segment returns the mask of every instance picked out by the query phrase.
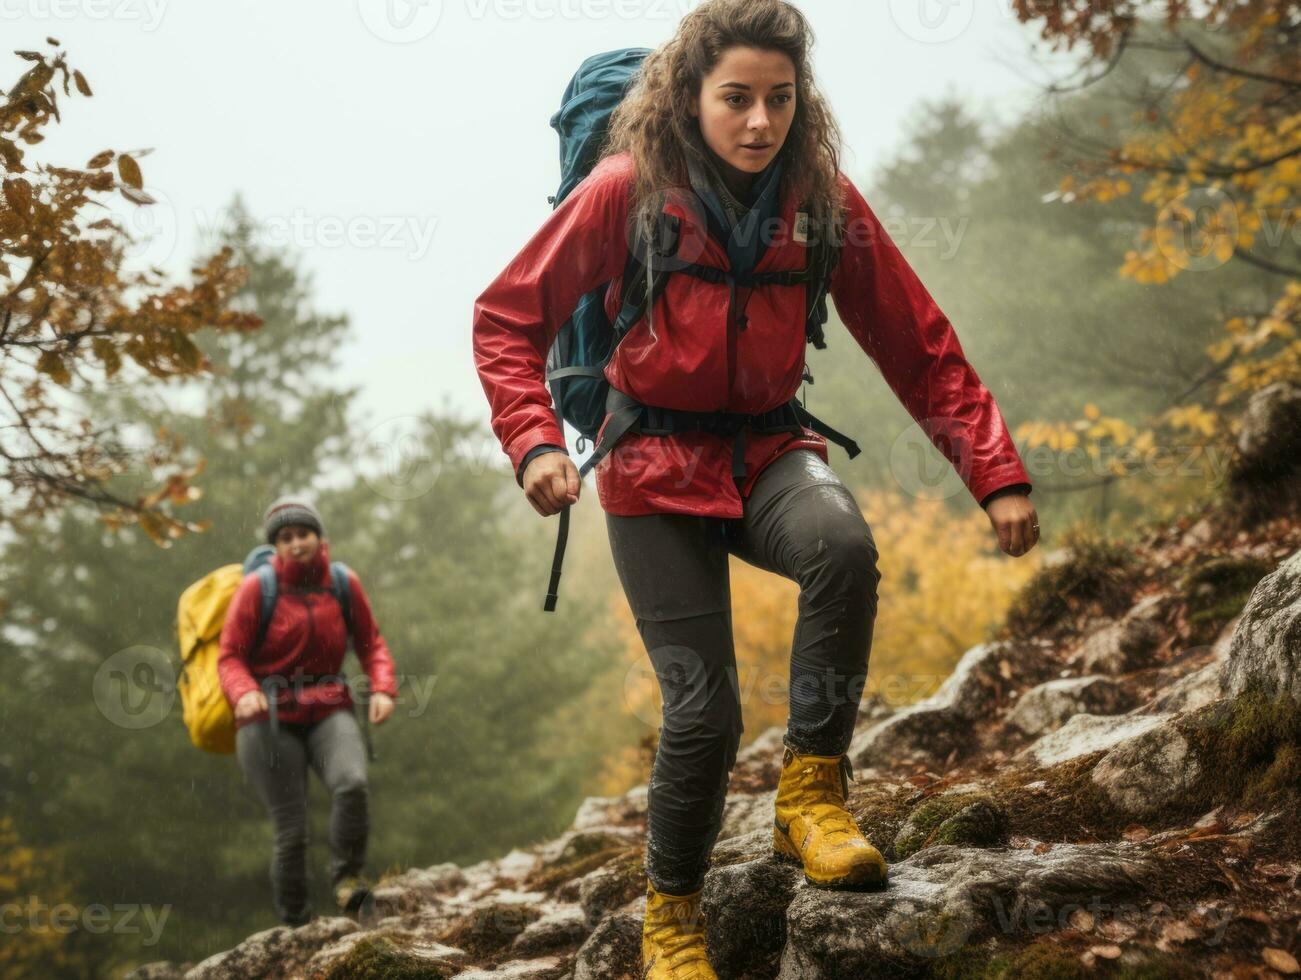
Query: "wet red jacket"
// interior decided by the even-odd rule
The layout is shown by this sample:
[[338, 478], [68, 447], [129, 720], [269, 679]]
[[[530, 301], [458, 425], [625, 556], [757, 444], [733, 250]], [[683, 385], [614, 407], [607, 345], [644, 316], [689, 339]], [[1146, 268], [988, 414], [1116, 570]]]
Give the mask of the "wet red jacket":
[[[254, 652], [260, 613], [261, 589], [257, 575], [246, 576], [231, 602], [221, 635], [218, 671], [221, 686], [232, 707], [248, 692], [259, 689], [262, 678], [276, 678], [278, 719], [288, 722], [314, 722], [339, 709], [352, 706], [351, 696], [343, 680], [313, 684], [295, 683], [295, 677], [340, 675], [347, 645], [347, 631], [341, 608], [330, 589], [330, 561], [327, 541], [322, 541], [314, 558], [306, 563], [272, 557], [278, 583], [278, 599], [261, 647]], [[350, 570], [350, 601], [354, 648], [369, 679], [371, 691], [397, 696], [394, 662], [376, 623], [366, 595], [356, 574]], [[257, 715], [237, 725], [258, 719]]]
[[[491, 425], [516, 470], [529, 450], [543, 443], [565, 445], [544, 379], [545, 356], [554, 337], [583, 294], [612, 279], [605, 306], [612, 320], [619, 310], [628, 243], [625, 231], [633, 172], [631, 154], [623, 153], [602, 159], [475, 302], [473, 330], [474, 360], [491, 407]], [[955, 467], [978, 503], [998, 488], [1030, 482], [995, 401], [963, 354], [957, 335], [852, 182], [840, 174], [848, 211], [844, 245], [829, 291], [842, 320], [922, 430]], [[801, 384], [806, 346], [804, 287], [774, 285], [737, 289], [733, 305], [726, 282], [715, 284], [687, 274], [673, 274], [652, 310], [632, 327], [605, 369], [610, 384], [646, 404], [685, 410], [760, 413], [790, 401]], [[745, 449], [746, 476], [739, 486], [732, 476], [732, 439], [713, 432], [685, 432], [663, 437], [629, 433], [594, 470], [602, 509], [617, 516], [667, 512], [737, 518], [756, 478], [768, 464], [789, 450], [808, 447], [827, 460], [826, 440], [806, 428], [803, 433], [749, 434]], [[724, 245], [709, 234], [704, 211], [693, 193], [671, 193], [665, 210], [681, 218], [680, 258], [725, 270], [730, 266]], [[781, 232], [761, 256], [754, 272], [804, 269], [806, 247], [794, 233], [798, 203], [788, 189], [781, 205]]]

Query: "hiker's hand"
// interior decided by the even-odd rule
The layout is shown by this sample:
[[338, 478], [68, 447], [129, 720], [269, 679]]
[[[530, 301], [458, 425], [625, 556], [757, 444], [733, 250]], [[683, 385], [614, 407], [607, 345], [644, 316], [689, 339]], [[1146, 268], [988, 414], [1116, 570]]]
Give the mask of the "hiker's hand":
[[369, 722], [373, 725], [382, 724], [392, 713], [394, 709], [394, 699], [388, 695], [383, 693], [375, 693], [370, 696], [369, 703]]
[[523, 489], [531, 504], [540, 515], [546, 517], [559, 513], [563, 508], [578, 502], [581, 485], [577, 468], [566, 452], [550, 451], [537, 456], [530, 462], [523, 475]]
[[1000, 547], [1006, 553], [1015, 557], [1023, 555], [1036, 545], [1039, 539], [1039, 520], [1034, 506], [1025, 494], [1007, 494], [990, 502], [986, 510], [992, 524], [998, 536]]
[[242, 721], [264, 712], [268, 712], [269, 708], [265, 694], [261, 690], [249, 691], [241, 697], [235, 706], [234, 713], [236, 721]]

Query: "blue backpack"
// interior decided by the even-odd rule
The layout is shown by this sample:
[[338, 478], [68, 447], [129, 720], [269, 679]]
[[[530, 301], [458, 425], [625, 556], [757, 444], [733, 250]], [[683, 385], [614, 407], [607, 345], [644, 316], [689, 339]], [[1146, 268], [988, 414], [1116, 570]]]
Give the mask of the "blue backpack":
[[[822, 329], [827, 317], [827, 291], [840, 254], [837, 236], [817, 231], [811, 236], [806, 269], [752, 274], [742, 278], [725, 271], [679, 260], [658, 262], [675, 258], [681, 229], [678, 217], [662, 212], [647, 241], [634, 241], [622, 276], [623, 294], [619, 315], [612, 324], [605, 311], [606, 282], [583, 296], [558, 332], [547, 355], [546, 374], [561, 431], [567, 421], [579, 434], [577, 450], [583, 452], [588, 439], [594, 442], [605, 420], [609, 385], [603, 372], [618, 345], [660, 295], [671, 271], [714, 282], [753, 286], [776, 284], [788, 286], [806, 285], [806, 339], [818, 350], [826, 347]], [[547, 200], [558, 208], [597, 164], [613, 114], [633, 84], [651, 48], [625, 48], [594, 55], [584, 61], [566, 87], [560, 108], [549, 121], [560, 137], [561, 182], [557, 193]], [[843, 447], [852, 459], [859, 451], [855, 442], [813, 416], [795, 398], [790, 405], [792, 423], [806, 425]], [[549, 587], [544, 602], [544, 611], [555, 609], [568, 528], [567, 507], [561, 513]], [[610, 427], [597, 450], [579, 470], [584, 477], [613, 447], [624, 428]], [[660, 431], [670, 431], [674, 420], [671, 412], [657, 415]], [[805, 381], [814, 381], [806, 368]]]

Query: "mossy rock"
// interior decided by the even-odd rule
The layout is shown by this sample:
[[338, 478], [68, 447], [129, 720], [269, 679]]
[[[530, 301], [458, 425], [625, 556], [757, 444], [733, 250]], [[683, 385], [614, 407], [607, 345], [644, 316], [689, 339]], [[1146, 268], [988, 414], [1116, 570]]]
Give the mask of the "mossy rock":
[[1067, 532], [1064, 542], [1069, 557], [1064, 561], [1043, 567], [1027, 582], [1010, 605], [1006, 620], [1006, 634], [1013, 638], [1038, 638], [1068, 630], [1073, 618], [1084, 612], [1114, 618], [1128, 610], [1141, 573], [1140, 564], [1126, 544], [1099, 536], [1083, 527]]
[[995, 846], [1007, 840], [1007, 819], [1004, 810], [989, 795], [977, 792], [937, 795], [921, 803], [911, 814], [894, 839], [893, 848], [896, 859], [904, 859], [926, 847], [938, 844], [950, 844], [983, 847]]
[[407, 947], [387, 937], [381, 936], [359, 940], [346, 955], [329, 967], [327, 971], [319, 975], [320, 980], [445, 980], [462, 971], [460, 967], [443, 967], [423, 959]]
[[1250, 690], [1231, 700], [1215, 702], [1175, 722], [1194, 752], [1204, 776], [1188, 804], [1194, 808], [1233, 802], [1254, 809], [1270, 808], [1294, 799], [1301, 784], [1301, 706], [1288, 695], [1271, 697], [1258, 690]]
[[486, 958], [507, 948], [527, 925], [541, 917], [541, 913], [533, 906], [514, 903], [495, 902], [474, 909], [455, 923], [439, 938], [440, 942], [460, 948], [476, 960]]
[[1255, 558], [1234, 556], [1218, 556], [1204, 561], [1186, 573], [1179, 582], [1179, 587], [1184, 594], [1188, 608], [1188, 620], [1192, 630], [1191, 641], [1198, 644], [1211, 642], [1224, 626], [1242, 611], [1256, 585], [1274, 569], [1273, 565]]
[[629, 855], [639, 847], [620, 836], [599, 832], [578, 833], [568, 842], [556, 859], [535, 871], [525, 883], [528, 888], [537, 890], [550, 891], [567, 881], [579, 878], [612, 860]]

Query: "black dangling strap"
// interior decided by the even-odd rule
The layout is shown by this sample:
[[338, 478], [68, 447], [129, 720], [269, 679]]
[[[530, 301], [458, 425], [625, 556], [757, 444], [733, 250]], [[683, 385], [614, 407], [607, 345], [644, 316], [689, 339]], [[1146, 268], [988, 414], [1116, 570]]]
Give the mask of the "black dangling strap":
[[548, 589], [544, 602], [543, 611], [551, 612], [555, 610], [558, 599], [558, 589], [567, 542], [570, 514], [570, 506], [565, 506], [561, 511]]
[[861, 452], [860, 448], [855, 441], [827, 424], [810, 413], [796, 400], [792, 400], [791, 404], [800, 423], [840, 446], [852, 460]]

